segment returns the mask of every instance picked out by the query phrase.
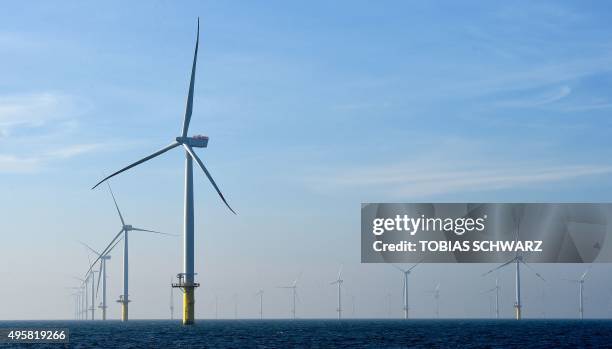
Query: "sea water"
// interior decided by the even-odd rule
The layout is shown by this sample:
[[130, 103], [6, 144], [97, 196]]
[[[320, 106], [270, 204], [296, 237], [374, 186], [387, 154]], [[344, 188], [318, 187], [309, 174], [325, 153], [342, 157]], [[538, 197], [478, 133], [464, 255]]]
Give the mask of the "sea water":
[[181, 326], [180, 321], [160, 320], [131, 320], [126, 323], [114, 320], [110, 321], [0, 321], [0, 328], [14, 327], [19, 328], [68, 328], [70, 342], [66, 344], [0, 344], [0, 348], [11, 347], [54, 348], [248, 348], [331, 348], [335, 347], [366, 348], [401, 348], [405, 347], [424, 348], [469, 347], [494, 348], [549, 348], [612, 347], [612, 320], [427, 320], [299, 320], [199, 320], [194, 326]]

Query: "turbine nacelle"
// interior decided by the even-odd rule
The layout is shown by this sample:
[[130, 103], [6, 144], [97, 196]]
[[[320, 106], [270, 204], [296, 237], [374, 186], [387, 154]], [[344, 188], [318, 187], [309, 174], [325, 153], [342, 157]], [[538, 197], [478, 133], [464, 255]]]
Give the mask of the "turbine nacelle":
[[123, 228], [125, 231], [129, 231], [133, 230], [133, 226], [131, 225], [124, 225]]
[[198, 135], [194, 135], [196, 136], [188, 137], [189, 136], [181, 137], [176, 137], [176, 141], [181, 144], [184, 144], [190, 146], [190, 147], [203, 148], [207, 147], [208, 142], [209, 138], [206, 136]]

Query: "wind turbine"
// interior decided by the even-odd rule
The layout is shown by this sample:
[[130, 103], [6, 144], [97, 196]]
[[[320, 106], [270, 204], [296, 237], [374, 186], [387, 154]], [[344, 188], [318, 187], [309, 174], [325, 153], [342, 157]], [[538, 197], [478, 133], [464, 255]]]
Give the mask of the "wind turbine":
[[123, 239], [124, 244], [123, 253], [123, 294], [119, 296], [118, 303], [121, 303], [122, 307], [122, 321], [128, 321], [129, 316], [128, 307], [128, 303], [130, 302], [128, 294], [129, 287], [128, 278], [129, 273], [128, 242], [129, 231], [136, 231], [147, 232], [164, 235], [168, 235], [172, 236], [174, 234], [169, 234], [135, 227], [126, 223], [119, 208], [113, 192], [107, 181], [107, 185], [121, 222], [121, 229], [102, 252], [100, 253], [98, 257], [90, 267], [89, 272], [97, 261], [103, 259], [103, 256], [107, 256], [118, 243]]
[[[543, 281], [546, 280], [528, 264], [524, 260], [522, 255], [517, 252], [515, 257], [510, 260], [487, 272], [482, 275], [483, 276], [487, 275], [504, 267], [513, 263], [515, 264], [515, 302], [514, 306], [515, 310], [515, 316], [516, 320], [520, 320], [522, 317], [521, 289], [520, 282], [520, 265], [522, 264], [529, 269], [539, 278]], [[520, 218], [517, 223], [516, 234], [515, 242], [518, 242], [520, 229]]]
[[[170, 287], [170, 301], [169, 305], [170, 313], [170, 319], [173, 320], [174, 320], [174, 297], [173, 292], [174, 288], [172, 287]], [[172, 284], [172, 280], [171, 278], [171, 282]]]
[[581, 320], [584, 319], [583, 295], [584, 282], [591, 268], [587, 268], [580, 278], [576, 280], [566, 279], [566, 281], [577, 283], [579, 287], [579, 316]]
[[265, 290], [261, 289], [254, 295], [259, 296], [260, 300], [260, 310], [259, 315], [260, 313], [260, 319], [263, 319], [263, 299], [264, 291]]
[[435, 290], [428, 291], [428, 293], [432, 294], [434, 298], [435, 304], [435, 314], [436, 318], [439, 318], [439, 308], [440, 288], [440, 283], [438, 283], [434, 289]]
[[299, 280], [300, 276], [294, 280], [294, 281], [291, 286], [281, 286], [277, 288], [290, 289], [291, 289], [292, 295], [292, 311], [291, 309], [293, 319], [296, 319], [296, 306], [297, 288], [297, 284]]
[[496, 319], [499, 319], [499, 293], [500, 287], [498, 282], [498, 278], [496, 278], [495, 281], [495, 287], [488, 290], [484, 291], [484, 293], [489, 293], [494, 291], [495, 293], [495, 309]]
[[194, 270], [194, 204], [193, 181], [193, 161], [195, 160], [206, 176], [222, 200], [231, 212], [235, 214], [234, 210], [230, 207], [208, 170], [192, 148], [206, 148], [209, 138], [205, 136], [187, 136], [193, 108], [193, 101], [196, 65], [199, 41], [199, 19], [198, 17], [197, 35], [187, 100], [181, 135], [177, 137], [171, 144], [154, 153], [139, 160], [115, 172], [98, 182], [92, 189], [96, 187], [101, 183], [114, 176], [160, 155], [174, 148], [182, 145], [185, 151], [185, 175], [184, 208], [184, 257], [183, 272], [177, 275], [179, 281], [172, 286], [182, 288], [184, 293], [183, 302], [183, 324], [188, 325], [194, 323], [195, 319], [194, 307], [195, 305], [194, 288], [199, 287], [199, 283], [194, 282], [195, 275]]
[[98, 281], [96, 289], [96, 296], [97, 296], [99, 289], [100, 284], [100, 280], [102, 280], [102, 302], [99, 308], [102, 309], [102, 320], [106, 320], [107, 299], [106, 286], [106, 261], [112, 258], [109, 254], [112, 248], [103, 255], [86, 244], [80, 241], [78, 242], [91, 251], [99, 257], [99, 261], [100, 267], [98, 273]]
[[78, 277], [72, 277], [75, 279], [81, 281], [82, 305], [81, 310], [83, 314], [83, 319], [86, 320], [88, 319], [88, 313], [87, 315], [88, 309], [88, 278], [82, 279]]
[[81, 287], [67, 287], [67, 289], [75, 290], [73, 294], [70, 294], [75, 297], [75, 317], [78, 321], [81, 317], [81, 300], [83, 288]]
[[403, 269], [395, 265], [393, 266], [403, 273], [403, 302], [404, 318], [407, 319], [409, 318], [408, 293], [408, 277], [410, 273], [416, 266], [420, 264], [420, 262], [418, 262], [411, 267], [407, 269]]
[[91, 310], [91, 320], [95, 320], [95, 273], [97, 273], [97, 271], [93, 270], [89, 270], [87, 275], [86, 276], [86, 280], [89, 279], [91, 280], [91, 307], [88, 309]]
[[338, 314], [338, 320], [342, 319], [342, 310], [341, 293], [341, 289], [343, 281], [341, 277], [342, 267], [343, 266], [341, 266], [336, 280], [330, 283], [330, 285], [338, 284], [337, 285], [337, 292], [338, 290], [337, 299], [338, 304], [336, 310]]

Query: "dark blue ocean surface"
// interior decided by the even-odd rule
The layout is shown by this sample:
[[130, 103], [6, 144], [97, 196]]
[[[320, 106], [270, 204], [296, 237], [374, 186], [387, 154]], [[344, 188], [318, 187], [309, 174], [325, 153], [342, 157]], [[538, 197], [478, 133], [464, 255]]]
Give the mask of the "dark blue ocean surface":
[[291, 348], [295, 347], [318, 348], [348, 347], [353, 348], [400, 348], [405, 347], [426, 348], [467, 347], [490, 348], [549, 348], [612, 347], [612, 320], [525, 320], [521, 321], [505, 320], [354, 320], [201, 320], [194, 326], [184, 327], [178, 321], [156, 320], [132, 320], [126, 324], [116, 321], [0, 321], [0, 328], [13, 327], [66, 327], [70, 329], [70, 344], [26, 344], [14, 345], [0, 344], [0, 348], [13, 347], [50, 348], [254, 348]]

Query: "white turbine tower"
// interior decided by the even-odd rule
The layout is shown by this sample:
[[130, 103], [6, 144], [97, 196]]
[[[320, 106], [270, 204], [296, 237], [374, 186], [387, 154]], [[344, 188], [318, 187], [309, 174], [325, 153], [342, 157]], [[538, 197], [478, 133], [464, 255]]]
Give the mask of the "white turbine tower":
[[[170, 287], [170, 304], [169, 302], [170, 318], [172, 320], [174, 320], [174, 288], [172, 287]], [[171, 278], [171, 282], [172, 284], [172, 280]]]
[[515, 310], [515, 318], [519, 321], [522, 317], [521, 289], [520, 276], [520, 265], [522, 264], [530, 270], [539, 278], [544, 281], [546, 280], [538, 273], [528, 264], [523, 260], [523, 256], [519, 255], [505, 263], [491, 270], [483, 275], [483, 276], [488, 274], [494, 271], [502, 268], [510, 264], [515, 263], [515, 302], [514, 306]]
[[96, 184], [92, 189], [96, 187], [101, 183], [114, 176], [160, 155], [176, 147], [183, 146], [185, 153], [185, 181], [184, 204], [184, 257], [183, 272], [177, 275], [179, 281], [173, 287], [183, 288], [183, 324], [193, 324], [195, 320], [194, 308], [195, 304], [194, 289], [199, 287], [199, 283], [194, 282], [195, 277], [194, 266], [194, 205], [193, 182], [193, 161], [195, 160], [206, 176], [222, 200], [231, 212], [235, 214], [234, 210], [230, 207], [208, 170], [192, 148], [206, 148], [209, 138], [204, 136], [188, 136], [188, 130], [192, 114], [194, 89], [196, 65], [199, 41], [199, 19], [198, 17], [197, 36], [186, 107], [181, 135], [174, 140], [171, 144], [154, 153], [135, 162], [108, 176]]
[[121, 317], [122, 321], [128, 321], [129, 317], [128, 304], [130, 302], [129, 297], [129, 285], [128, 281], [129, 269], [128, 239], [130, 231], [135, 231], [148, 232], [157, 234], [174, 236], [173, 234], [169, 234], [135, 227], [125, 223], [123, 216], [119, 208], [113, 192], [107, 181], [108, 188], [111, 195], [122, 225], [121, 229], [102, 252], [100, 253], [98, 257], [90, 267], [89, 271], [91, 271], [94, 265], [97, 261], [102, 259], [103, 256], [107, 256], [118, 243], [123, 239], [124, 244], [123, 255], [123, 294], [119, 296], [118, 303], [121, 303], [122, 307], [122, 315]]
[[434, 299], [435, 305], [435, 314], [436, 318], [439, 318], [439, 308], [440, 288], [440, 283], [438, 283], [434, 289], [435, 290], [428, 291], [428, 293], [432, 294]]
[[341, 266], [336, 280], [330, 283], [330, 285], [333, 285], [337, 284], [337, 308], [336, 310], [338, 314], [338, 320], [342, 319], [342, 311], [341, 290], [343, 282], [343, 281], [341, 277], [342, 270], [342, 266]]
[[72, 277], [75, 279], [81, 281], [81, 295], [82, 293], [81, 300], [82, 304], [81, 305], [82, 319], [87, 321], [88, 317], [88, 313], [87, 315], [88, 309], [88, 278], [82, 279], [78, 277]]
[[[543, 281], [546, 280], [528, 264], [524, 260], [522, 255], [517, 252], [514, 258], [487, 272], [483, 274], [483, 276], [487, 275], [504, 267], [513, 263], [515, 264], [515, 302], [514, 306], [515, 310], [515, 316], [516, 320], [520, 320], [522, 317], [521, 289], [520, 278], [520, 265], [522, 264], [529, 269], [539, 278]], [[515, 241], [518, 242], [519, 240], [520, 224], [520, 219], [517, 225], [516, 232], [516, 236]]]
[[294, 281], [291, 286], [281, 286], [277, 288], [290, 289], [291, 289], [292, 295], [292, 307], [291, 311], [293, 320], [294, 319], [296, 319], [296, 306], [297, 288], [297, 284], [299, 280], [300, 276], [294, 280]]
[[579, 312], [579, 317], [581, 320], [584, 319], [584, 312], [583, 293], [584, 283], [587, 276], [590, 270], [588, 267], [579, 279], [575, 280], [570, 279], [566, 279], [566, 281], [577, 283], [579, 287], [579, 304], [578, 302], [579, 308], [578, 307]]
[[496, 319], [499, 319], [499, 295], [500, 287], [498, 282], [498, 278], [496, 278], [495, 281], [495, 287], [483, 292], [486, 293], [495, 292], [495, 311]]
[[91, 301], [89, 309], [87, 309], [91, 311], [91, 320], [95, 320], [95, 273], [97, 273], [97, 271], [93, 270], [90, 269], [86, 275], [86, 280], [92, 281], [91, 282]]
[[265, 290], [261, 289], [254, 295], [259, 296], [260, 300], [260, 309], [259, 313], [260, 315], [260, 319], [263, 319], [263, 299], [264, 291]]
[[99, 261], [98, 280], [95, 294], [97, 295], [99, 291], [100, 281], [102, 279], [102, 301], [99, 307], [102, 311], [102, 320], [106, 320], [107, 316], [106, 312], [107, 307], [106, 278], [106, 264], [107, 260], [111, 259], [109, 254], [112, 249], [110, 249], [103, 255], [86, 244], [79, 241], [80, 243], [99, 257]]
[[75, 319], [77, 320], [81, 319], [82, 316], [81, 311], [81, 300], [83, 289], [82, 285], [81, 287], [67, 287], [67, 289], [75, 290], [73, 291], [75, 292], [71, 295], [75, 297]]
[[403, 269], [395, 265], [393, 266], [403, 273], [403, 302], [404, 318], [407, 319], [409, 318], [408, 286], [408, 277], [410, 273], [416, 266], [420, 264], [420, 262], [418, 262], [411, 267], [407, 269]]

